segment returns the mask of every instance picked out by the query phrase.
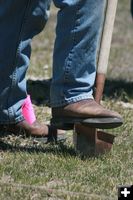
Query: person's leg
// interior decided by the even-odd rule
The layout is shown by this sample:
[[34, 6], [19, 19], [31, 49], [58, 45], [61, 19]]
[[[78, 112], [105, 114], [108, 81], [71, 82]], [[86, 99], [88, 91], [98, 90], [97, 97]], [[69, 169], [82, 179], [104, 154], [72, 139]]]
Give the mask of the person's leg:
[[6, 0], [0, 2], [0, 21], [1, 19], [0, 26], [0, 60], [0, 124], [10, 124], [19, 122], [23, 120], [21, 109], [22, 104], [27, 95], [26, 88], [26, 84], [25, 75], [29, 64], [29, 60], [31, 51], [31, 47], [30, 45], [32, 37], [39, 33], [43, 28], [48, 18], [48, 13], [50, 1], [48, 0], [33, 0], [35, 1], [27, 0]]
[[[100, 125], [104, 123], [106, 117], [110, 118], [114, 124], [114, 118], [117, 118], [120, 123], [122, 122], [118, 114], [110, 111], [97, 104], [93, 99], [93, 90], [95, 79], [96, 72], [97, 52], [99, 45], [99, 39], [101, 34], [102, 26], [104, 15], [104, 11], [106, 0], [54, 0], [55, 5], [60, 8], [58, 14], [57, 23], [56, 36], [53, 59], [53, 76], [51, 88], [51, 106], [53, 107], [52, 112], [53, 118], [52, 123], [56, 125], [58, 124], [62, 124], [62, 121], [73, 123], [73, 122], [80, 121], [80, 122], [88, 117], [90, 118], [98, 118]], [[89, 121], [97, 126], [94, 120]], [[109, 129], [110, 124], [104, 125], [105, 129], [107, 125]], [[104, 117], [104, 121], [100, 119]], [[115, 125], [117, 125], [116, 119]]]
[[22, 114], [22, 106], [25, 99], [27, 95], [25, 75], [28, 67], [31, 51], [31, 39], [41, 31], [45, 25], [48, 18], [49, 12], [50, 0], [5, 0], [0, 2], [0, 64], [0, 130], [6, 131], [19, 132], [19, 130], [23, 130], [30, 134], [37, 135], [44, 135], [48, 133], [48, 129], [47, 125], [41, 126], [37, 123], [33, 125], [28, 124], [24, 118]]
[[83, 99], [93, 98], [92, 95], [94, 85], [96, 70], [96, 59], [100, 32], [103, 16], [103, 12], [105, 4], [105, 0], [83, 0], [85, 1], [77, 0], [54, 0], [56, 6], [61, 8], [58, 14], [58, 20], [56, 32], [56, 37], [54, 53], [53, 66], [53, 77], [51, 91], [51, 103], [52, 107], [56, 107], [66, 105], [70, 103], [76, 102]]

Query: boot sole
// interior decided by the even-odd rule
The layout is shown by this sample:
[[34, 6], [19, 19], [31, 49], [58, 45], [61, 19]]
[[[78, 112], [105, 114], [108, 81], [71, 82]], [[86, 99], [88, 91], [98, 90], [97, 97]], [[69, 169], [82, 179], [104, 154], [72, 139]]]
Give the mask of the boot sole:
[[86, 118], [88, 119], [80, 118], [74, 118], [70, 117], [72, 118], [64, 117], [66, 118], [52, 118], [51, 121], [51, 125], [55, 126], [56, 128], [66, 130], [70, 130], [74, 128], [74, 124], [76, 123], [80, 123], [85, 125], [86, 126], [93, 128], [107, 129], [111, 129], [116, 128], [122, 125], [123, 123], [122, 119], [118, 118], [107, 117], [95, 118]]

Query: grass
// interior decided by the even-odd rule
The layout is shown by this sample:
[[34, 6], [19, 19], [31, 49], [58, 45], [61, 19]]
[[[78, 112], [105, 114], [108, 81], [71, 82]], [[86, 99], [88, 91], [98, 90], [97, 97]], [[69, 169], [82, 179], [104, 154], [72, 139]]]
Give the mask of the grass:
[[[72, 132], [67, 132], [67, 139], [66, 143], [57, 145], [47, 145], [32, 139], [14, 135], [2, 137], [0, 139], [0, 200], [41, 200], [45, 199], [52, 200], [102, 200], [117, 199], [117, 186], [120, 185], [133, 184], [133, 159], [132, 155], [133, 151], [133, 110], [132, 106], [133, 98], [132, 81], [133, 75], [132, 70], [133, 56], [133, 43], [132, 36], [133, 26], [129, 12], [129, 1], [125, 0], [118, 1], [119, 2], [110, 57], [109, 68], [104, 97], [104, 102], [105, 106], [115, 110], [122, 114], [125, 122], [123, 126], [114, 130], [109, 130], [110, 133], [113, 133], [117, 136], [111, 152], [98, 157], [83, 159], [77, 153], [74, 148], [72, 140]], [[51, 76], [52, 57], [51, 53], [53, 48], [55, 20], [56, 10], [52, 8], [52, 12], [50, 20], [45, 31], [40, 34], [33, 42], [33, 52], [31, 62], [31, 66], [28, 72], [28, 89], [32, 96], [37, 117], [41, 121], [49, 121], [50, 117], [50, 109], [45, 105], [49, 104], [49, 87], [49, 79]]]

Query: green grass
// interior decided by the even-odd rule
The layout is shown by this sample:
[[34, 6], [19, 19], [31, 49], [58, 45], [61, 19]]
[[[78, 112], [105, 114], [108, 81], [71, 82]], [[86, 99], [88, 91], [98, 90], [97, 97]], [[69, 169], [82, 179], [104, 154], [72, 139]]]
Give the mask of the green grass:
[[[113, 38], [105, 93], [104, 98], [104, 105], [109, 108], [118, 111], [124, 117], [124, 124], [122, 127], [112, 130], [107, 131], [116, 135], [116, 139], [111, 152], [98, 157], [82, 159], [77, 153], [74, 148], [72, 140], [72, 132], [67, 133], [67, 139], [66, 143], [57, 145], [47, 145], [32, 139], [33, 138], [25, 138], [21, 136], [8, 136], [0, 138], [0, 200], [50, 200], [110, 200], [108, 199], [117, 200], [117, 185], [133, 184], [133, 127], [133, 107], [132, 109], [133, 95], [132, 83], [133, 77], [132, 69], [133, 57], [133, 41], [132, 37], [133, 31], [133, 25], [129, 11], [129, 1], [125, 0], [120, 0], [119, 3]], [[34, 107], [39, 121], [49, 121], [50, 117], [50, 108], [46, 107], [48, 98], [47, 98], [49, 90], [46, 83], [39, 82], [38, 87], [36, 79], [44, 78], [46, 79], [51, 77], [52, 56], [51, 52], [53, 47], [56, 10], [52, 8], [52, 12], [50, 20], [45, 31], [40, 34], [33, 42], [33, 51], [30, 68], [28, 72], [28, 79], [32, 79], [32, 83], [29, 83], [29, 92], [33, 87], [34, 92], [37, 91], [33, 96]], [[110, 94], [112, 90], [114, 94]], [[45, 101], [41, 98], [44, 97]], [[43, 89], [45, 85], [46, 89]]]

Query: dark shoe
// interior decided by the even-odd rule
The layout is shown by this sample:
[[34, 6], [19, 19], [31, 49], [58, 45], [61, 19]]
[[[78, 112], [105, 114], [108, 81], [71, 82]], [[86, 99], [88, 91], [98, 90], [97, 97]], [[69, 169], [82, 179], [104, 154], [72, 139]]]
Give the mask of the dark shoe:
[[102, 106], [98, 104], [92, 99], [87, 99], [89, 100], [84, 100], [74, 103], [67, 105], [68, 106], [53, 108], [52, 111], [52, 115], [51, 124], [55, 126], [57, 127], [55, 128], [60, 128], [66, 130], [73, 129], [74, 122], [75, 123], [82, 123], [89, 126], [90, 127], [107, 129], [110, 128], [115, 128], [122, 125], [123, 123], [122, 117], [116, 112], [111, 111], [102, 107]]
[[59, 130], [58, 131], [55, 127], [43, 124], [37, 123], [39, 122], [34, 122], [32, 125], [26, 122], [28, 121], [24, 120], [16, 124], [1, 124], [0, 127], [0, 132], [11, 133], [11, 134], [20, 135], [20, 134], [23, 135], [30, 136], [43, 139], [43, 140], [46, 144], [46, 140], [48, 142], [54, 142], [66, 140], [64, 132], [65, 131]]

